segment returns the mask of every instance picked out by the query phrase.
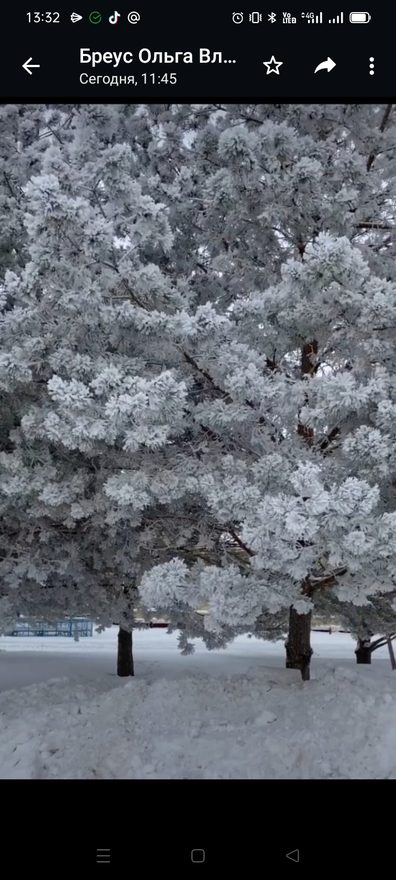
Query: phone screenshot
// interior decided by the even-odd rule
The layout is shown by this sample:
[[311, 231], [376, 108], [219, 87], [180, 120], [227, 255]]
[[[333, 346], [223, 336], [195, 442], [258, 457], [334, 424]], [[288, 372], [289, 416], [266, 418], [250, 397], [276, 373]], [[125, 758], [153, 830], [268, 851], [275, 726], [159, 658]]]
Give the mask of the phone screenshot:
[[4, 808], [2, 857], [6, 875], [17, 868], [53, 878], [61, 869], [87, 877], [170, 873], [176, 877], [285, 875], [315, 876], [329, 870], [372, 872], [391, 864], [396, 769], [396, 17], [394, 6], [266, 5], [80, 3], [60, 8], [13, 3], [1, 10], [0, 120], [0, 795]]

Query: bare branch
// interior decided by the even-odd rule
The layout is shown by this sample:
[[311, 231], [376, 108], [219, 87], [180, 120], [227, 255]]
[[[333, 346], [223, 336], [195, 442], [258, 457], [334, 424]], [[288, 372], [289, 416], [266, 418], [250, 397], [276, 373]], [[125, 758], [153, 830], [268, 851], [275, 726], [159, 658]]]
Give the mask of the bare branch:
[[361, 222], [355, 225], [355, 228], [362, 229], [384, 230], [388, 231], [396, 229], [394, 225], [385, 224], [374, 221], [367, 221], [365, 222]]
[[308, 576], [303, 583], [302, 588], [302, 594], [308, 596], [312, 595], [312, 593], [321, 588], [334, 586], [337, 582], [337, 577], [344, 575], [347, 571], [347, 566], [338, 568], [322, 577]]
[[325, 451], [335, 439], [339, 436], [340, 432], [340, 428], [336, 425], [319, 444], [319, 448], [323, 451]]
[[214, 380], [210, 375], [205, 369], [200, 367], [192, 356], [186, 352], [183, 348], [179, 347], [186, 361], [198, 371], [210, 384], [215, 391], [220, 394], [226, 401], [231, 403], [232, 399], [229, 394], [218, 386]]
[[[389, 119], [393, 106], [393, 104], [387, 104], [385, 110], [379, 129], [381, 133], [383, 133]], [[372, 152], [369, 156], [367, 161], [367, 165], [366, 167], [368, 172], [370, 171], [378, 154], [379, 150], [378, 152]]]
[[255, 556], [255, 554], [239, 537], [231, 525], [226, 528], [228, 532], [232, 537], [238, 545], [247, 555], [251, 557]]
[[396, 638], [396, 633], [391, 633], [388, 635], [382, 636], [370, 644], [370, 651], [372, 652], [378, 648], [386, 645], [389, 640], [392, 640]]

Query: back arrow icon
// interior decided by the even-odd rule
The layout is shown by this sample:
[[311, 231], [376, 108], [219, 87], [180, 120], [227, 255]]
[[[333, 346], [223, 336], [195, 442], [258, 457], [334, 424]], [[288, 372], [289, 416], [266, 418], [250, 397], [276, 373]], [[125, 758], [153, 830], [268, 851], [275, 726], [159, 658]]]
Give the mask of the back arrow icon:
[[297, 863], [300, 861], [300, 853], [299, 849], [296, 849], [286, 854], [286, 858], [293, 861]]
[[318, 71], [323, 70], [327, 70], [327, 72], [329, 72], [335, 68], [336, 64], [329, 56], [327, 60], [319, 64], [314, 71], [315, 75]]
[[32, 64], [32, 57], [30, 57], [22, 66], [25, 71], [30, 75], [32, 75], [32, 70], [29, 68], [38, 68], [41, 66], [38, 64]]

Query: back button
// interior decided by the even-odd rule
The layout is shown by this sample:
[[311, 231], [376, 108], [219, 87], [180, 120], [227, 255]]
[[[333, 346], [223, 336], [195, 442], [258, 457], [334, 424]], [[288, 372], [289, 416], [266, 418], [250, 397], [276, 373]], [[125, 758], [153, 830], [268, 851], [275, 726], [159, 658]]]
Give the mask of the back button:
[[300, 853], [299, 849], [296, 849], [287, 853], [286, 854], [286, 858], [297, 863], [300, 861]]

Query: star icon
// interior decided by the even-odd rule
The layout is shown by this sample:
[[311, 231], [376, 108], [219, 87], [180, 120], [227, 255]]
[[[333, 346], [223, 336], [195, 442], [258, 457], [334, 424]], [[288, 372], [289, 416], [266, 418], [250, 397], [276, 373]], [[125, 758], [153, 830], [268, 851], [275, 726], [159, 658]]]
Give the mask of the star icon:
[[275, 57], [273, 54], [268, 62], [263, 62], [263, 63], [267, 68], [267, 72], [266, 70], [267, 75], [274, 73], [278, 75], [279, 75], [279, 67], [284, 63], [280, 61], [276, 61]]

